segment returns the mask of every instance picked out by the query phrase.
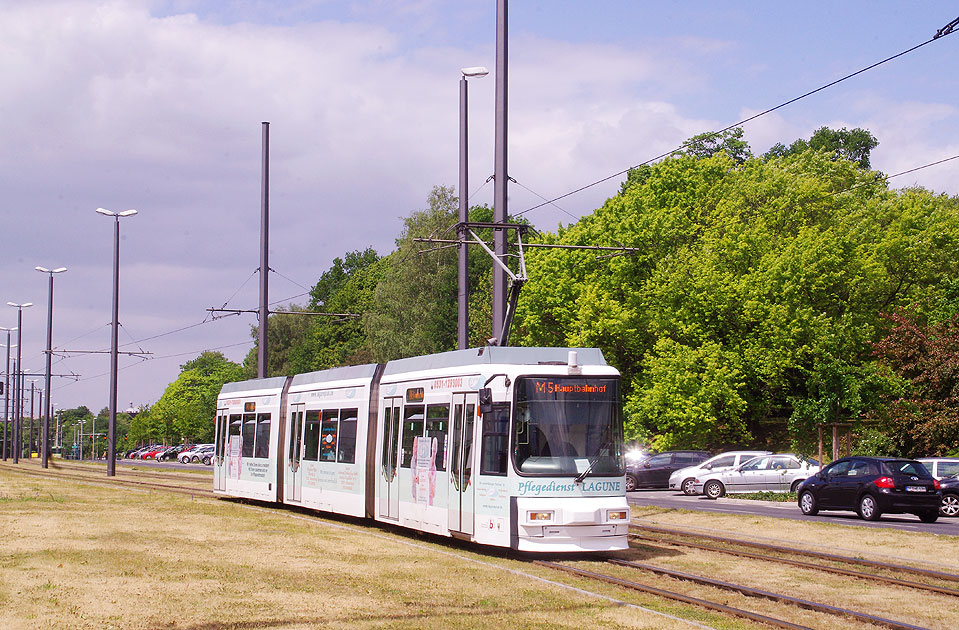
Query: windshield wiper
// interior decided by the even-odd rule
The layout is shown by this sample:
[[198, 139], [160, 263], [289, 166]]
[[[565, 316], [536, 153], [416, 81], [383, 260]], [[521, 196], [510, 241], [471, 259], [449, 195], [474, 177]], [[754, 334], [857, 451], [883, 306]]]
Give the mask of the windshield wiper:
[[581, 484], [595, 465], [603, 457], [609, 455], [608, 450], [612, 442], [611, 440], [605, 443], [599, 450], [596, 456], [590, 460], [587, 468], [574, 479], [574, 484]]

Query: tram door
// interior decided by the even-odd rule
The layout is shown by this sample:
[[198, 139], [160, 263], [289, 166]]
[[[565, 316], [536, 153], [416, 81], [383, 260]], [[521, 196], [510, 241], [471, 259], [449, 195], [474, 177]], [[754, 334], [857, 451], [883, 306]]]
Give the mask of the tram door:
[[289, 418], [287, 424], [289, 435], [286, 463], [287, 471], [286, 500], [292, 502], [300, 502], [302, 489], [301, 454], [301, 447], [304, 422], [303, 421], [305, 404], [292, 404], [290, 408]]
[[401, 398], [390, 398], [385, 400], [384, 418], [382, 429], [382, 439], [381, 464], [378, 477], [380, 484], [380, 516], [392, 519], [399, 519], [399, 470], [398, 453], [400, 428]]
[[214, 465], [214, 490], [225, 491], [226, 487], [226, 474], [227, 468], [225, 464], [225, 460], [227, 433], [227, 427], [229, 423], [228, 409], [218, 409], [216, 413], [215, 438]]
[[473, 393], [453, 394], [453, 416], [451, 428], [451, 453], [449, 459], [449, 530], [473, 535], [473, 525], [474, 485], [471, 480], [474, 457], [473, 440], [478, 400], [477, 394]]

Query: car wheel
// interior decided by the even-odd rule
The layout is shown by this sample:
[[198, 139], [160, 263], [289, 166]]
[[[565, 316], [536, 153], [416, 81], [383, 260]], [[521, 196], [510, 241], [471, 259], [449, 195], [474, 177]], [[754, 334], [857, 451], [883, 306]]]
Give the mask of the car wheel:
[[939, 512], [942, 516], [951, 517], [959, 516], [959, 495], [949, 493], [943, 495]]
[[195, 455], [193, 457], [192, 455], [191, 462], [194, 463], [199, 463], [200, 461], [200, 460], [199, 456]]
[[880, 519], [881, 513], [875, 499], [872, 495], [866, 494], [860, 498], [858, 512], [861, 518], [865, 520], [874, 521]]
[[938, 510], [916, 514], [923, 523], [935, 523], [939, 516]]
[[210, 465], [211, 463], [211, 459], [209, 456], [202, 458], [202, 463], [205, 465]]
[[695, 487], [695, 480], [691, 478], [683, 481], [681, 485], [681, 490], [685, 495], [692, 496], [696, 494]]
[[810, 491], [804, 491], [799, 498], [799, 503], [802, 513], [807, 516], [815, 516], [819, 511], [816, 499]]
[[722, 483], [713, 479], [705, 484], [703, 491], [706, 496], [711, 499], [717, 499], [725, 495], [725, 489]]
[[635, 491], [637, 487], [637, 481], [635, 477], [631, 475], [627, 474], [625, 482], [627, 492]]
[[804, 480], [805, 479], [798, 479], [794, 481], [793, 482], [790, 487], [790, 492], [791, 492], [795, 493]]

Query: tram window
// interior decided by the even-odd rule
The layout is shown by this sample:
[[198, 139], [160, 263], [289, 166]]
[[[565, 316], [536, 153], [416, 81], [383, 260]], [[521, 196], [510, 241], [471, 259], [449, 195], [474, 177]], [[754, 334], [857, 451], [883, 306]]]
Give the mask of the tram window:
[[256, 414], [244, 414], [243, 418], [242, 435], [242, 449], [241, 453], [242, 457], [253, 457], [254, 453], [254, 449], [256, 428]]
[[427, 407], [426, 430], [426, 435], [437, 440], [437, 451], [435, 461], [436, 471], [442, 471], [446, 470], [446, 443], [449, 424], [450, 412], [450, 404], [444, 404], [442, 405], [430, 405]]
[[483, 435], [481, 473], [503, 475], [507, 473], [508, 450], [509, 404], [496, 404], [492, 410], [483, 415]]
[[267, 413], [265, 414], [258, 414], [256, 428], [256, 436], [254, 458], [269, 458], [270, 440], [271, 414]]
[[355, 463], [356, 437], [358, 413], [358, 409], [345, 409], [341, 411], [340, 423], [340, 427], [338, 439], [338, 446], [337, 461], [344, 463]]
[[390, 429], [392, 422], [392, 414], [393, 408], [388, 402], [385, 408], [383, 428], [382, 453], [382, 467], [384, 476], [388, 480], [392, 480], [395, 470], [395, 463], [394, 459], [395, 455], [391, 451], [391, 444], [395, 448], [395, 442], [389, 441], [392, 434]]
[[424, 405], [407, 405], [404, 407], [402, 445], [402, 454], [401, 467], [406, 468], [410, 468], [413, 452], [415, 437], [423, 437], [424, 423]]
[[461, 485], [460, 483], [461, 441], [463, 408], [463, 404], [455, 404], [453, 410], [453, 418], [450, 450], [449, 457], [451, 473], [450, 480], [458, 491]]
[[465, 419], [464, 442], [462, 451], [464, 460], [463, 465], [463, 479], [464, 487], [468, 484], [471, 478], [473, 459], [473, 433], [476, 414], [476, 406], [473, 404], [466, 404]]
[[304, 452], [303, 461], [317, 461], [318, 457], [319, 437], [320, 433], [319, 410], [306, 411], [304, 446]]
[[234, 414], [229, 417], [229, 425], [227, 443], [223, 446], [225, 447], [224, 454], [226, 456], [231, 456], [236, 454], [231, 452], [231, 445], [233, 441], [232, 436], [241, 436], [242, 424], [242, 416], [238, 414]]
[[336, 461], [337, 428], [338, 410], [325, 410], [322, 415], [322, 422], [320, 438], [320, 450], [319, 457], [320, 461]]

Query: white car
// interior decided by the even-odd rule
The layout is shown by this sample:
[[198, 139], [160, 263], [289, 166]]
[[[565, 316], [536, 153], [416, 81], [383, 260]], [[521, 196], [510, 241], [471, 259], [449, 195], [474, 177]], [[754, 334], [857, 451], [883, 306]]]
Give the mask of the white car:
[[927, 457], [923, 458], [918, 458], [918, 461], [923, 464], [933, 477], [941, 481], [943, 479], [959, 473], [959, 458], [949, 457]]
[[730, 469], [735, 467], [757, 456], [771, 454], [771, 451], [731, 451], [716, 455], [700, 464], [679, 469], [673, 472], [670, 476], [668, 484], [671, 490], [680, 490], [687, 495], [696, 495], [695, 482], [698, 476]]
[[820, 468], [817, 461], [792, 454], [777, 454], [756, 457], [735, 468], [724, 471], [712, 472], [697, 478], [694, 485], [696, 492], [704, 494], [709, 498], [715, 499], [730, 493], [758, 492], [765, 491], [782, 492], [793, 491], [808, 477], [818, 472]]

